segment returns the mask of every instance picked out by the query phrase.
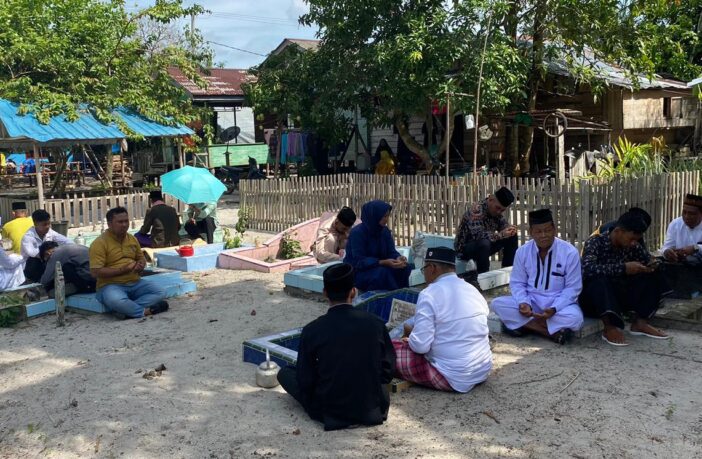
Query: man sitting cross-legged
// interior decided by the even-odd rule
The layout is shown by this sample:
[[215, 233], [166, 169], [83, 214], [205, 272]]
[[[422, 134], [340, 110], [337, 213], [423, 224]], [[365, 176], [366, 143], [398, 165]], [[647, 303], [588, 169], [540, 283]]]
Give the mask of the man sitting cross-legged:
[[476, 288], [456, 276], [455, 269], [455, 251], [446, 247], [428, 248], [422, 272], [428, 285], [419, 295], [413, 327], [405, 326], [408, 337], [393, 341], [397, 357], [396, 364], [398, 377], [422, 385], [445, 391], [468, 392], [476, 385], [486, 380], [492, 367], [492, 356], [489, 343], [487, 319], [489, 312], [488, 305]]
[[108, 229], [90, 245], [89, 256], [91, 273], [97, 280], [97, 299], [109, 309], [126, 317], [137, 318], [166, 311], [169, 304], [164, 300], [165, 293], [157, 284], [141, 279], [140, 274], [147, 265], [139, 243], [135, 237], [128, 233], [130, 221], [127, 211], [124, 207], [117, 207], [108, 211], [106, 215]]
[[556, 237], [556, 229], [550, 209], [542, 209], [529, 213], [529, 233], [532, 239], [517, 250], [515, 260], [510, 279], [510, 290], [512, 295], [496, 298], [491, 304], [493, 311], [500, 317], [508, 334], [521, 335], [521, 330], [529, 330], [550, 338], [561, 345], [566, 343], [569, 332], [579, 330], [583, 324], [583, 315], [577, 303], [578, 297], [582, 289], [581, 267], [579, 254], [576, 248], [567, 242]]
[[336, 430], [356, 424], [372, 425], [381, 424], [386, 420], [390, 401], [386, 385], [392, 380], [395, 360], [392, 343], [382, 319], [350, 305], [357, 292], [354, 286], [354, 271], [351, 265], [343, 263], [328, 267], [323, 273], [324, 293], [330, 304], [328, 312], [303, 328], [298, 351], [297, 368], [285, 367], [278, 374], [278, 379], [283, 388], [301, 404], [310, 417], [323, 423], [325, 430]]
[[587, 316], [601, 318], [604, 325], [603, 340], [615, 346], [627, 345], [622, 330], [624, 326], [624, 313], [633, 312], [633, 320], [630, 333], [660, 339], [667, 339], [668, 335], [648, 324], [648, 319], [654, 316], [667, 289], [665, 281], [650, 254], [639, 242], [647, 226], [641, 216], [628, 211], [619, 218], [613, 230], [607, 234], [592, 237], [585, 245], [582, 261], [583, 269], [583, 290], [580, 296], [580, 305]]

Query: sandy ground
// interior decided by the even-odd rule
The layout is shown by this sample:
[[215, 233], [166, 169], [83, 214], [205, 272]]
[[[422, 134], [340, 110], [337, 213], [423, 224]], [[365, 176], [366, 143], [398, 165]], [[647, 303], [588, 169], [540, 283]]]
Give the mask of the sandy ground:
[[[702, 337], [695, 333], [673, 331], [673, 340], [664, 342], [632, 337], [630, 348], [613, 349], [594, 337], [564, 348], [537, 338], [516, 339], [499, 337], [495, 349], [495, 369], [488, 382], [468, 394], [447, 394], [416, 387], [393, 396], [388, 422], [381, 426], [326, 433], [279, 388], [266, 391], [255, 386], [254, 365], [242, 363], [242, 341], [304, 324], [327, 310], [323, 303], [291, 298], [282, 292], [282, 275], [217, 270], [194, 275], [200, 291], [171, 301], [171, 311], [150, 319], [121, 321], [108, 316], [69, 313], [67, 327], [57, 328], [53, 316], [38, 318], [17, 329], [0, 329], [0, 457], [208, 458], [267, 457], [508, 457], [513, 458], [572, 457], [577, 458], [702, 457], [702, 414], [701, 410]], [[142, 374], [162, 364], [168, 369], [149, 381]]]

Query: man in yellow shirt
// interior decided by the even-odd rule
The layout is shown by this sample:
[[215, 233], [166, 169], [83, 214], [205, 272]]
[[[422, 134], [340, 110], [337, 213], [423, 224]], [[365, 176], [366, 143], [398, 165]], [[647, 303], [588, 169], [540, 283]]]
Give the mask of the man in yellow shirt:
[[22, 238], [25, 234], [34, 224], [32, 218], [28, 214], [27, 208], [25, 202], [12, 202], [12, 209], [13, 219], [5, 224], [2, 229], [2, 238], [12, 240], [12, 251], [17, 254], [20, 254]]
[[130, 221], [127, 211], [124, 207], [115, 207], [106, 213], [108, 229], [90, 245], [89, 254], [91, 275], [97, 279], [97, 299], [108, 309], [128, 317], [135, 318], [165, 312], [169, 306], [165, 300], [165, 292], [156, 284], [144, 281], [139, 275], [147, 265], [139, 243], [135, 237], [128, 233]]

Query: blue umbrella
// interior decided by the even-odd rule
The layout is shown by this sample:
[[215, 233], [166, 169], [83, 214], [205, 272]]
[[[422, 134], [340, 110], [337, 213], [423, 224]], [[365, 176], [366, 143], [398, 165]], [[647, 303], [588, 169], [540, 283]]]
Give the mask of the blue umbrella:
[[161, 176], [162, 191], [173, 196], [187, 204], [200, 203], [216, 202], [226, 190], [226, 186], [206, 169], [186, 166], [167, 173]]

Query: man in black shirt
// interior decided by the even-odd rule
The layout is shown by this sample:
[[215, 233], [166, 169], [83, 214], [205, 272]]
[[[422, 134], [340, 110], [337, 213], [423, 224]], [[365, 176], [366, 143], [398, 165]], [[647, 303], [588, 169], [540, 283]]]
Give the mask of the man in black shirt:
[[356, 424], [373, 425], [381, 424], [386, 420], [389, 407], [389, 396], [386, 385], [392, 380], [395, 363], [395, 352], [384, 323], [380, 318], [350, 306], [357, 290], [353, 287], [354, 275], [352, 265], [342, 263], [327, 268], [323, 273], [324, 293], [330, 304], [328, 312], [303, 328], [298, 353], [297, 368], [289, 367], [280, 370], [278, 379], [283, 388], [298, 401], [312, 418], [323, 423], [325, 430], [342, 429]]
[[149, 199], [151, 206], [147, 211], [145, 216], [143, 225], [135, 236], [142, 247], [160, 248], [174, 246], [178, 245], [180, 241], [179, 231], [180, 227], [180, 222], [176, 209], [165, 204], [161, 191], [152, 191], [149, 195]]

